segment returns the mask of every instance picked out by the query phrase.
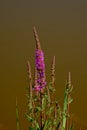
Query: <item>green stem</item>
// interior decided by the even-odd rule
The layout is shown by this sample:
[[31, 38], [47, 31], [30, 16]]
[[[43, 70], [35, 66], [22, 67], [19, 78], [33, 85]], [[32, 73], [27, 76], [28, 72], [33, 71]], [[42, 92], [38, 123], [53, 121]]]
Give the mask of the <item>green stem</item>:
[[17, 96], [16, 98], [16, 122], [17, 130], [19, 130], [19, 118], [18, 107], [17, 100]]
[[68, 99], [66, 89], [65, 87], [64, 101], [63, 110], [63, 121], [62, 126], [64, 130], [65, 130], [66, 126], [66, 120], [67, 116], [66, 118], [67, 106]]
[[40, 116], [40, 130], [42, 130], [42, 126], [43, 128], [42, 123], [42, 92], [40, 92], [40, 109], [41, 107]]

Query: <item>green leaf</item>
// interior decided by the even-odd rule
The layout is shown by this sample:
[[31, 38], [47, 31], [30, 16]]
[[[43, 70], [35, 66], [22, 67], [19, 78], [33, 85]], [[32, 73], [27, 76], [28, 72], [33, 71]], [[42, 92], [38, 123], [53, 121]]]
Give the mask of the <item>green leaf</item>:
[[73, 100], [70, 96], [68, 99], [68, 104], [71, 104]]
[[57, 120], [55, 118], [53, 121], [53, 125], [56, 126], [57, 124]]
[[35, 95], [33, 99], [35, 101], [37, 101], [37, 96]]
[[54, 106], [50, 107], [48, 111], [45, 113], [48, 115], [52, 113], [54, 109]]
[[62, 122], [58, 122], [56, 129], [57, 130], [59, 130], [61, 123]]
[[50, 91], [50, 92], [54, 92], [53, 91], [52, 83], [50, 82], [48, 87]]
[[44, 129], [42, 130], [46, 130], [48, 127], [49, 129], [49, 127], [51, 123], [51, 119], [47, 119], [45, 123]]
[[68, 92], [67, 94], [66, 89], [65, 87], [64, 98], [63, 111], [63, 119], [62, 128], [64, 128], [65, 130], [66, 126], [66, 117], [67, 119], [66, 114], [67, 110], [68, 98], [67, 96]]
[[34, 122], [36, 130], [40, 130], [40, 128], [38, 123], [35, 119]]
[[47, 98], [43, 97], [42, 102], [42, 109], [43, 111], [46, 107], [46, 99]]
[[[35, 127], [34, 130], [40, 130], [40, 128], [38, 122], [33, 118], [26, 114], [26, 116], [27, 120], [33, 124], [34, 124]], [[30, 128], [32, 128], [31, 126]]]
[[33, 122], [35, 120], [33, 118], [26, 114], [25, 113], [26, 118], [29, 122]]
[[73, 124], [72, 124], [69, 130], [73, 130]]
[[50, 130], [54, 130], [51, 126], [49, 129]]
[[37, 106], [35, 109], [35, 112], [40, 112], [41, 110], [41, 108]]
[[34, 128], [30, 127], [29, 126], [29, 130], [36, 130]]

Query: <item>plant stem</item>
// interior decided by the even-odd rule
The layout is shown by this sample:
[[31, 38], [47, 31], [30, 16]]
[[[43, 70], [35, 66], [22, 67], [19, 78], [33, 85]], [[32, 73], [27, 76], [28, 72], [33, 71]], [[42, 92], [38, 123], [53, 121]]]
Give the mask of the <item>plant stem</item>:
[[29, 61], [27, 61], [28, 74], [28, 77], [30, 81], [29, 83], [29, 87], [30, 99], [30, 106], [28, 107], [32, 108], [32, 78], [31, 73], [31, 69]]
[[16, 98], [16, 120], [17, 130], [19, 130], [19, 119], [18, 108], [17, 97]]
[[40, 116], [40, 130], [42, 130], [42, 126], [43, 128], [42, 123], [42, 117], [43, 119], [42, 114], [42, 92], [40, 90], [40, 109], [41, 107]]

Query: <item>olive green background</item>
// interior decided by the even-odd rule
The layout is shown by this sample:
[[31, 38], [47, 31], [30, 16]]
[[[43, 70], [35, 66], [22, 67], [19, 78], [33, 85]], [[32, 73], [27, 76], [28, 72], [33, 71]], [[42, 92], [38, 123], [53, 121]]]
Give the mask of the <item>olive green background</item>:
[[28, 128], [28, 124], [23, 114], [26, 112], [27, 103], [26, 92], [26, 88], [28, 85], [28, 80], [26, 63], [28, 59], [31, 63], [32, 71], [32, 75], [33, 75], [35, 55], [35, 41], [33, 35], [32, 29], [35, 24], [38, 31], [41, 44], [43, 50], [45, 54], [46, 74], [47, 80], [50, 81], [50, 69], [52, 57], [55, 55], [56, 57], [56, 88], [57, 92], [56, 93], [56, 97], [62, 105], [65, 83], [69, 70], [72, 76], [72, 83], [74, 88], [72, 96], [74, 100], [71, 106], [72, 108], [73, 119], [75, 123], [76, 129], [79, 130], [80, 126], [82, 127], [82, 130], [87, 129], [87, 71], [87, 1], [85, 0], [28, 0], [1, 0], [0, 3], [0, 130], [16, 130], [15, 104], [15, 99], [17, 95], [18, 99], [18, 103], [20, 119], [20, 130], [24, 130]]

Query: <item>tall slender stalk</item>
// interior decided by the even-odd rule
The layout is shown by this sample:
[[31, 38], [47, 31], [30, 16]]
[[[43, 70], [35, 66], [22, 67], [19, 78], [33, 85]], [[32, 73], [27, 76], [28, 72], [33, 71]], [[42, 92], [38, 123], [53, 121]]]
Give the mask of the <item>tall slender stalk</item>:
[[[68, 76], [68, 88], [70, 91], [71, 83], [71, 73], [69, 71]], [[67, 117], [66, 126], [66, 130], [69, 130], [69, 117]], [[70, 104], [68, 102], [67, 107], [67, 112], [69, 115], [70, 108]], [[70, 93], [68, 93], [68, 101], [70, 98]]]
[[32, 81], [31, 70], [30, 63], [31, 62], [27, 61], [27, 65], [28, 73], [29, 83], [29, 87], [30, 99], [29, 107], [32, 108], [32, 100], [33, 102], [32, 97]]
[[[55, 85], [55, 56], [54, 56], [52, 61], [51, 68], [51, 75], [52, 85], [53, 91], [55, 88], [54, 89]], [[57, 116], [57, 110], [55, 105], [55, 109], [54, 113], [55, 119]], [[50, 98], [52, 98], [52, 102], [54, 102], [55, 99], [54, 94], [55, 93], [52, 93], [52, 97]]]
[[42, 50], [41, 49], [40, 43], [39, 39], [35, 26], [33, 28], [34, 37], [36, 41], [36, 49]]
[[[54, 56], [52, 61], [51, 70], [51, 75], [52, 87], [54, 92], [55, 80], [55, 56]], [[52, 97], [52, 103], [54, 100], [54, 93], [53, 91], [52, 96], [51, 99]]]
[[68, 101], [66, 87], [65, 90], [64, 95], [64, 99], [63, 112], [63, 117], [62, 126], [62, 130], [65, 130], [66, 126], [66, 118], [67, 106]]
[[39, 95], [40, 97], [40, 103], [39, 101], [41, 110], [40, 113], [40, 129], [42, 130], [43, 125], [42, 127], [43, 124], [42, 123], [43, 118], [42, 111], [42, 97], [43, 91], [45, 84], [45, 66], [44, 61], [43, 50], [42, 52], [39, 39], [35, 26], [33, 29], [34, 35], [36, 42], [36, 64], [37, 78], [37, 83], [38, 81], [36, 88], [37, 91], [40, 91]]
[[52, 84], [53, 89], [54, 88], [55, 82], [55, 56], [54, 56], [52, 61], [51, 72]]
[[17, 97], [16, 98], [16, 129], [19, 130], [19, 117], [18, 108]]

